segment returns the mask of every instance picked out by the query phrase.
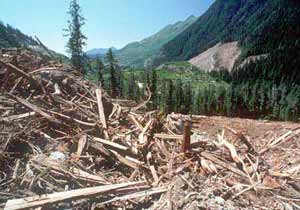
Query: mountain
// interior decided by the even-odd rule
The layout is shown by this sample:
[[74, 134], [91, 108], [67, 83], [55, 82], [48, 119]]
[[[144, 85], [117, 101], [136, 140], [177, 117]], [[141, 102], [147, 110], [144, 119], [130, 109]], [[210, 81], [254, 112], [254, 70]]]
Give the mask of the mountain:
[[[187, 29], [162, 47], [160, 60], [165, 61], [190, 60], [203, 66], [218, 65], [224, 61], [228, 62], [229, 60], [223, 60], [223, 55], [230, 55], [230, 49], [227, 45], [232, 45], [241, 52], [238, 60], [234, 55], [231, 61], [235, 61], [231, 72], [223, 71], [212, 71], [211, 75], [225, 76], [228, 81], [229, 85], [223, 92], [217, 88], [211, 87], [206, 90], [199, 90], [201, 96], [198, 102], [208, 101], [203, 109], [205, 114], [218, 114], [226, 111], [228, 116], [249, 117], [300, 121], [300, 73], [299, 69], [300, 63], [300, 6], [299, 1], [293, 0], [216, 0], [210, 8], [193, 24]], [[220, 97], [216, 97], [216, 93], [221, 93]], [[209, 110], [215, 105], [215, 110]], [[221, 108], [222, 104], [226, 106]]]
[[190, 16], [184, 21], [180, 21], [174, 24], [171, 24], [165, 27], [155, 34], [139, 42], [134, 42], [129, 44], [122, 49], [116, 52], [117, 58], [121, 65], [128, 66], [140, 67], [144, 67], [145, 64], [149, 66], [154, 57], [157, 56], [162, 46], [182, 32], [186, 29], [198, 19], [194, 16]]
[[9, 25], [4, 25], [1, 21], [0, 24], [0, 48], [18, 47], [27, 46], [38, 46], [39, 44], [38, 42], [31, 37], [24, 34], [19, 30], [14, 28], [13, 27]]
[[224, 43], [238, 41], [238, 46], [242, 48], [241, 60], [250, 56], [265, 54], [269, 53], [287, 43], [293, 43], [299, 37], [300, 19], [300, 5], [298, 1], [294, 0], [216, 0], [210, 8], [193, 24], [169, 42], [162, 47], [161, 55], [166, 61], [183, 60], [188, 60], [204, 52], [208, 49], [213, 47], [219, 43]]
[[[94, 48], [96, 49], [92, 49], [86, 52], [86, 55], [90, 58], [96, 58], [100, 56], [102, 56], [106, 54], [110, 48]], [[114, 47], [111, 47], [112, 51], [115, 52], [118, 50]]]
[[67, 57], [61, 54], [55, 52], [49, 49], [36, 37], [34, 38], [23, 33], [20, 30], [13, 27], [9, 25], [5, 25], [4, 23], [0, 22], [0, 48], [19, 48], [24, 47], [47, 56], [54, 57], [52, 58], [61, 60], [66, 61], [69, 59]]
[[[193, 23], [198, 19], [193, 15], [189, 17], [184, 21], [180, 21], [174, 24], [171, 24], [165, 27], [153, 35], [138, 42], [134, 42], [130, 43], [123, 48], [115, 51], [116, 57], [120, 65], [125, 66], [129, 66], [138, 68], [140, 67], [144, 67], [144, 65], [151, 65], [152, 60], [158, 55], [162, 46], [182, 32], [186, 29]], [[93, 49], [95, 50], [88, 51], [87, 54], [90, 58], [94, 58], [98, 56], [102, 56], [106, 49]]]
[[[194, 23], [184, 31], [163, 46], [157, 63], [177, 63], [173, 61], [189, 61], [203, 69], [209, 71], [211, 76], [215, 77], [219, 81], [226, 81], [227, 85], [222, 91], [222, 86], [217, 86], [210, 85], [206, 88], [200, 88], [194, 91], [193, 104], [196, 103], [201, 115], [222, 115], [252, 118], [287, 120], [300, 121], [300, 73], [299, 69], [300, 63], [300, 5], [298, 0], [215, 0], [211, 7]], [[224, 67], [231, 72], [224, 71]]]

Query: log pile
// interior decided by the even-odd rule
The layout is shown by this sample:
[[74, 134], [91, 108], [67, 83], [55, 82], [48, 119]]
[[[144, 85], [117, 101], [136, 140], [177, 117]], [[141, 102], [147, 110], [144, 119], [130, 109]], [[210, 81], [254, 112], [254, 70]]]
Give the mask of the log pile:
[[[299, 144], [300, 126], [296, 125], [276, 131], [276, 135], [269, 135], [272, 131], [254, 139], [226, 125], [214, 135], [206, 135], [199, 124], [208, 122], [210, 118], [203, 116], [186, 116], [178, 114], [171, 114], [165, 118], [159, 111], [146, 111], [145, 107], [151, 96], [146, 101], [139, 104], [131, 101], [110, 98], [103, 90], [86, 80], [69, 66], [50, 61], [26, 50], [13, 49], [0, 52], [0, 123], [1, 127], [0, 134], [0, 207], [7, 210], [20, 209], [235, 209], [297, 209], [300, 205], [300, 148]], [[235, 137], [227, 140], [228, 135]]]

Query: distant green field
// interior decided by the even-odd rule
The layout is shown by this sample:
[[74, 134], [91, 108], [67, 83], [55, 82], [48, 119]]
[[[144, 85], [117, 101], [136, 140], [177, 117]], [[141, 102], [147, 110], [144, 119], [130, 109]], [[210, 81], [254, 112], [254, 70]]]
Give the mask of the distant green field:
[[[228, 86], [228, 84], [213, 77], [209, 74], [202, 70], [201, 70], [187, 62], [171, 62], [173, 63], [168, 63], [161, 66], [156, 69], [157, 77], [159, 82], [167, 80], [171, 80], [175, 83], [180, 80], [184, 84], [189, 82], [193, 89], [204, 88], [210, 86]], [[124, 79], [129, 78], [130, 74], [134, 73], [136, 78], [142, 82], [145, 75], [145, 70], [140, 70], [128, 69], [123, 71]], [[109, 75], [106, 76], [109, 77]]]

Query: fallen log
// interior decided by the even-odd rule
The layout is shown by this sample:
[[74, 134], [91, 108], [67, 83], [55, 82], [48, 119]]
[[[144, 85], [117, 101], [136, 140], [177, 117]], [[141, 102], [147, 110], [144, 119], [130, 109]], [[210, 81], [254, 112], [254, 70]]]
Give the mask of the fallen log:
[[6, 63], [0, 60], [0, 63], [5, 66], [9, 69], [22, 76], [26, 78], [34, 85], [40, 88], [43, 92], [43, 93], [47, 93], [46, 92], [43, 86], [36, 80], [30, 75], [19, 68], [10, 63]]
[[33, 208], [41, 207], [45, 205], [49, 205], [58, 203], [63, 201], [74, 200], [85, 198], [89, 198], [98, 196], [104, 193], [111, 193], [116, 190], [132, 186], [136, 186], [138, 189], [138, 186], [145, 183], [144, 181], [139, 181], [141, 182], [133, 182], [118, 184], [101, 186], [99, 187], [93, 187], [81, 189], [67, 191], [65, 192], [61, 192], [50, 194], [45, 194], [45, 195], [29, 197], [25, 198], [10, 200], [8, 200], [4, 208], [4, 210], [17, 210]]
[[33, 116], [37, 113], [33, 112], [27, 112], [27, 113], [16, 115], [14, 115], [7, 117], [1, 119], [0, 117], [0, 119], [4, 121], [9, 122], [13, 121], [18, 120], [32, 116]]
[[167, 191], [167, 188], [163, 187], [157, 187], [159, 188], [155, 188], [139, 192], [137, 192], [121, 196], [117, 196], [111, 199], [101, 203], [97, 204], [98, 207], [100, 207], [107, 204], [119, 201], [125, 201], [127, 200], [134, 199], [142, 197], [147, 197], [155, 194], [159, 194], [163, 193]]
[[154, 133], [154, 138], [162, 139], [171, 140], [181, 140], [183, 139], [183, 135], [174, 135], [159, 133], [155, 134]]
[[9, 96], [18, 102], [22, 104], [26, 107], [30, 109], [44, 117], [51, 122], [58, 124], [62, 124], [62, 122], [54, 117], [50, 115], [44, 111], [42, 110], [37, 106], [33, 104], [32, 104], [26, 100], [23, 99], [13, 95], [9, 94]]
[[213, 155], [206, 152], [202, 152], [201, 155], [203, 157], [211, 161], [221, 167], [228, 170], [233, 172], [234, 173], [240, 176], [248, 178], [248, 177], [245, 173], [238, 169], [233, 166], [232, 165], [225, 162], [224, 162]]

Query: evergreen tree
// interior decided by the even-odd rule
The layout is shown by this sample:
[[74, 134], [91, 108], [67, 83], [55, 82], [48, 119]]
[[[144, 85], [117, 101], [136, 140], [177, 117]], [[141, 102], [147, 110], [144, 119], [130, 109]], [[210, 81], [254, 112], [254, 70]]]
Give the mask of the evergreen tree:
[[184, 103], [184, 95], [182, 87], [182, 82], [180, 79], [176, 84], [176, 94], [175, 92], [176, 100], [176, 106], [175, 111], [179, 113], [182, 112]]
[[122, 97], [124, 96], [124, 86], [123, 75], [120, 69], [119, 68], [118, 66], [117, 68], [118, 76], [118, 80], [117, 87], [118, 85], [119, 96]]
[[227, 90], [225, 96], [225, 102], [224, 100], [225, 108], [227, 116], [231, 116], [232, 115], [231, 110], [232, 112], [232, 96], [233, 92], [232, 87], [231, 85]]
[[154, 68], [151, 72], [151, 83], [150, 88], [152, 95], [152, 99], [153, 107], [151, 108], [156, 109], [158, 104], [157, 97], [157, 74], [155, 69]]
[[167, 90], [166, 101], [165, 112], [168, 114], [172, 112], [173, 110], [173, 84], [172, 80], [167, 80]]
[[192, 113], [192, 99], [193, 95], [192, 97], [192, 92], [190, 84], [188, 83], [185, 88], [184, 93], [184, 106], [183, 113], [188, 114], [188, 113]]
[[96, 63], [96, 65], [98, 73], [98, 82], [100, 87], [103, 87], [104, 85], [104, 81], [103, 74], [105, 66], [104, 65], [100, 58], [97, 58]]
[[112, 97], [117, 97], [119, 94], [119, 89], [118, 85], [119, 77], [118, 73], [117, 62], [114, 57], [112, 50], [113, 49], [109, 49], [106, 56], [106, 58], [109, 68], [108, 66], [110, 73], [110, 85]]
[[128, 98], [132, 100], [134, 99], [135, 87], [135, 76], [134, 72], [131, 72], [129, 76], [128, 83], [128, 91], [127, 96], [130, 97]]
[[145, 78], [144, 79], [144, 83], [147, 84], [148, 87], [151, 88], [150, 71], [148, 70], [144, 70]]
[[85, 23], [85, 19], [84, 18], [81, 14], [81, 8], [77, 1], [78, 0], [71, 0], [68, 14], [70, 14], [71, 18], [68, 22], [68, 28], [66, 31], [68, 32], [67, 36], [69, 36], [69, 39], [67, 45], [68, 52], [71, 54], [71, 62], [72, 64], [79, 72], [84, 73], [84, 57], [83, 46], [86, 44], [85, 41], [87, 38], [83, 35], [82, 31], [82, 27]]

